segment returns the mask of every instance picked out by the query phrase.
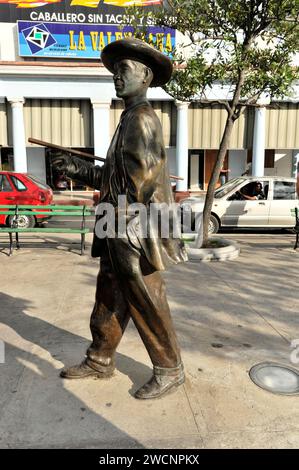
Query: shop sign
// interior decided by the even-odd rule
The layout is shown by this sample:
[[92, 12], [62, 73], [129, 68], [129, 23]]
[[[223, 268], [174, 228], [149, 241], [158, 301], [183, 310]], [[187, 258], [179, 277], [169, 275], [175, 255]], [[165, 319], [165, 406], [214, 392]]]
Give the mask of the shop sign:
[[[133, 28], [129, 26], [119, 27], [118, 25], [96, 24], [79, 24], [18, 21], [19, 55], [23, 57], [33, 57], [93, 59], [99, 59], [102, 49], [108, 44], [116, 40], [133, 35]], [[158, 49], [170, 56], [175, 46], [175, 31], [168, 28], [161, 28], [150, 25], [147, 29], [147, 39], [153, 42]]]

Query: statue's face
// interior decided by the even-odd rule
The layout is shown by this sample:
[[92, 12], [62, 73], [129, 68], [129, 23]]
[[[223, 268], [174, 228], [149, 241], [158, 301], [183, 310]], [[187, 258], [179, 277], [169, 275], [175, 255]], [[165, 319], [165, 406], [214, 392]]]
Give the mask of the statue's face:
[[146, 79], [146, 73], [147, 67], [143, 64], [139, 62], [129, 59], [123, 59], [115, 64], [114, 70], [115, 70], [113, 78], [117, 97], [126, 98], [138, 95], [142, 91], [147, 88]]

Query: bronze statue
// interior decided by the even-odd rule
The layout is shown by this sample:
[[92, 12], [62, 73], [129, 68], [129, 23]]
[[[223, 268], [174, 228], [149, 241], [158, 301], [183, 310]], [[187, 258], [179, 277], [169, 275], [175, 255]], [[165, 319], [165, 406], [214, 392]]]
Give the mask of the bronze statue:
[[[90, 322], [92, 341], [82, 364], [61, 370], [61, 377], [71, 379], [89, 377], [106, 378], [112, 376], [115, 367], [114, 354], [131, 317], [153, 362], [153, 374], [149, 381], [135, 393], [135, 397], [141, 399], [158, 398], [185, 381], [178, 343], [171, 318], [163, 280], [159, 272], [169, 264], [186, 261], [187, 257], [183, 244], [171, 234], [169, 238], [151, 237], [138, 237], [138, 219], [131, 215], [130, 222], [136, 228], [134, 240], [129, 232], [123, 237], [99, 238], [95, 231], [92, 249], [92, 257], [100, 257], [100, 271], [98, 277], [95, 303]], [[118, 196], [125, 196], [128, 203], [142, 203], [148, 208], [151, 203], [165, 203], [170, 205], [173, 200], [160, 122], [146, 98], [148, 86], [162, 86], [171, 78], [172, 64], [169, 58], [142, 41], [131, 38], [113, 42], [104, 48], [101, 58], [108, 70], [112, 72], [117, 96], [124, 100], [125, 107], [109, 148], [105, 164], [99, 167], [67, 154], [55, 155], [53, 161], [56, 169], [100, 191], [100, 203], [111, 203], [115, 209], [117, 224], [118, 210]]]

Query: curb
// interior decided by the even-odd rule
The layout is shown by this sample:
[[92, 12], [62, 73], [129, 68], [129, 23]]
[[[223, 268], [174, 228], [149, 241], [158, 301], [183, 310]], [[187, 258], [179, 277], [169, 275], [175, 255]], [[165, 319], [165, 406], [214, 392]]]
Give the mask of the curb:
[[235, 259], [239, 256], [240, 252], [240, 247], [236, 242], [229, 240], [217, 237], [213, 237], [213, 240], [218, 240], [225, 244], [225, 246], [217, 248], [196, 248], [191, 245], [193, 244], [185, 244], [189, 260], [192, 261], [201, 261], [205, 262], [216, 261], [226, 261]]

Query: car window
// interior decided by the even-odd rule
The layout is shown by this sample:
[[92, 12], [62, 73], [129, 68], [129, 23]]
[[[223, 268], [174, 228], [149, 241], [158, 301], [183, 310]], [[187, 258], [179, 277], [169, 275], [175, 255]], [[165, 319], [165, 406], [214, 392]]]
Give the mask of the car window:
[[30, 174], [31, 175], [27, 175], [28, 178], [36, 184], [39, 188], [44, 189], [52, 189], [47, 184], [43, 182], [37, 177]]
[[14, 185], [18, 191], [26, 191], [27, 189], [27, 187], [25, 185], [20, 179], [13, 175], [11, 175], [11, 179], [12, 179]]
[[8, 192], [12, 191], [12, 188], [10, 183], [6, 175], [0, 175], [0, 191], [3, 192]]
[[287, 181], [274, 181], [273, 199], [280, 200], [290, 200], [296, 199], [296, 186], [295, 182]]
[[243, 179], [238, 178], [234, 178], [223, 185], [218, 189], [215, 191], [214, 196], [215, 199], [221, 198], [231, 191], [232, 189], [243, 181]]
[[264, 181], [254, 180], [256, 181], [252, 181], [240, 189], [241, 194], [245, 195], [246, 196], [252, 197], [258, 200], [265, 199], [263, 200], [267, 199], [269, 187], [269, 181]]
[[253, 180], [245, 184], [241, 187], [233, 194], [229, 198], [229, 200], [242, 200], [240, 201], [249, 200], [255, 201], [258, 200], [267, 200], [268, 196], [269, 186], [269, 181], [266, 180], [262, 181], [257, 180]]

